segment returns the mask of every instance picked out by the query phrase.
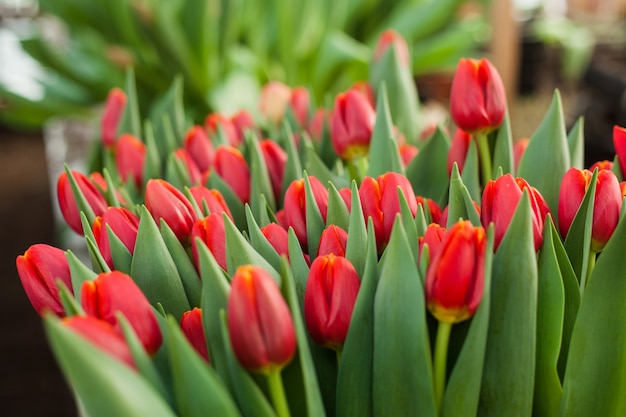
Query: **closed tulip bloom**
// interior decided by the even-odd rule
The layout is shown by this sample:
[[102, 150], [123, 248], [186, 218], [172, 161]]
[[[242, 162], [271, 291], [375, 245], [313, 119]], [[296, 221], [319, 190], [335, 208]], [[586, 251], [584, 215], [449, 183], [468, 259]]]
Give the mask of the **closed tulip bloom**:
[[298, 123], [302, 128], [306, 128], [309, 122], [310, 100], [310, 94], [308, 90], [304, 87], [294, 87], [291, 91], [289, 102], [289, 106], [295, 118]]
[[274, 196], [278, 200], [280, 199], [283, 185], [284, 174], [287, 162], [287, 154], [277, 143], [270, 139], [259, 141], [260, 148], [268, 170]]
[[448, 175], [451, 175], [454, 163], [456, 162], [460, 173], [462, 173], [465, 161], [472, 137], [471, 134], [461, 129], [457, 129], [454, 134], [450, 148], [448, 152], [447, 165]]
[[307, 329], [315, 342], [323, 346], [336, 350], [341, 350], [346, 338], [360, 285], [360, 280], [355, 269], [348, 259], [330, 254], [316, 258], [313, 262], [309, 273], [304, 296], [304, 312]]
[[270, 81], [263, 86], [259, 98], [259, 110], [264, 119], [275, 125], [279, 125], [283, 119], [288, 105], [291, 98], [291, 88], [288, 86], [278, 81]]
[[94, 281], [85, 281], [81, 288], [81, 303], [84, 310], [87, 315], [101, 319], [112, 325], [118, 333], [122, 334], [121, 327], [115, 315], [120, 311], [128, 321], [147, 352], [154, 355], [162, 344], [162, 335], [157, 318], [148, 300], [130, 276], [117, 270], [106, 273], [102, 273], [97, 276]]
[[191, 184], [195, 184], [196, 185], [202, 183], [203, 176], [202, 173], [193, 159], [187, 151], [183, 148], [178, 148], [173, 153], [173, 157], [177, 159], [183, 166]]
[[328, 123], [329, 113], [327, 109], [322, 108], [318, 108], [314, 113], [308, 126], [308, 132], [313, 142], [320, 143], [323, 137], [325, 125]]
[[127, 101], [127, 97], [124, 91], [118, 88], [113, 88], [109, 93], [106, 100], [103, 114], [101, 120], [101, 138], [105, 147], [109, 148], [114, 147], [117, 140], [118, 127], [122, 117]]
[[349, 213], [351, 211], [352, 201], [352, 192], [351, 188], [347, 187], [338, 190], [339, 193]]
[[58, 316], [65, 316], [65, 311], [60, 299], [56, 280], [61, 280], [71, 292], [72, 290], [71, 278], [69, 265], [63, 250], [44, 244], [35, 244], [28, 248], [23, 255], [17, 256], [16, 261], [17, 271], [25, 291], [34, 309], [41, 315], [44, 311], [49, 310]]
[[622, 177], [626, 177], [626, 128], [615, 125], [613, 129], [613, 141], [614, 147], [617, 157]]
[[181, 318], [180, 325], [182, 331], [186, 338], [197, 353], [208, 363], [210, 363], [209, 354], [205, 333], [202, 321], [202, 313], [201, 309], [196, 307], [191, 310], [184, 313]]
[[[210, 189], [201, 185], [189, 188], [189, 190], [199, 208], [202, 210], [205, 215], [212, 213], [226, 213], [228, 217], [232, 220], [232, 214], [222, 194], [216, 189]], [[205, 205], [209, 211], [205, 213]]]
[[[88, 177], [91, 183], [95, 185], [98, 190], [103, 196], [108, 194], [108, 185], [105, 179], [101, 173], [97, 172], [92, 172]], [[128, 203], [122, 194], [118, 190], [114, 188], [113, 191], [118, 201], [122, 206], [127, 207], [129, 206]]]
[[516, 140], [513, 147], [514, 166], [516, 171], [517, 171], [520, 162], [522, 157], [526, 150], [529, 144], [530, 140], [529, 138], [521, 138]]
[[320, 237], [320, 241], [317, 256], [319, 257], [331, 254], [338, 256], [345, 257], [348, 235], [346, 231], [340, 227], [335, 225], [331, 225], [323, 231]]
[[108, 266], [113, 269], [114, 267], [109, 237], [107, 230], [107, 226], [111, 228], [112, 232], [118, 237], [131, 254], [133, 254], [137, 236], [139, 224], [139, 218], [127, 208], [109, 207], [102, 215], [97, 217], [93, 224], [92, 229], [95, 239], [100, 251]]
[[625, 196], [626, 198], [626, 181], [623, 181], [619, 183], [622, 197], [622, 200]]
[[460, 221], [449, 229], [440, 245], [439, 249], [434, 252], [426, 274], [425, 291], [427, 306], [430, 311], [439, 321], [447, 323], [457, 323], [471, 317], [478, 307], [483, 294], [486, 245], [486, 235], [483, 227], [474, 227], [470, 221]]
[[121, 178], [125, 182], [132, 180], [135, 185], [139, 188], [143, 185], [143, 174], [146, 158], [147, 149], [145, 144], [141, 140], [130, 134], [122, 134], [117, 142], [115, 155], [116, 163], [116, 167]]
[[422, 236], [418, 237], [418, 244], [419, 246], [418, 255], [421, 260], [421, 258], [424, 245], [428, 246], [428, 250], [429, 256], [432, 259], [435, 252], [439, 249], [444, 238], [446, 234], [446, 228], [436, 223], [432, 223], [427, 226], [426, 233]]
[[134, 369], [135, 365], [132, 354], [128, 345], [122, 335], [116, 331], [112, 325], [107, 322], [94, 317], [86, 316], [73, 316], [63, 320], [63, 324], [95, 346], [121, 362]]
[[184, 243], [188, 241], [192, 228], [197, 218], [194, 208], [187, 198], [177, 189], [172, 185], [166, 181], [161, 179], [150, 179], [146, 185], [145, 200], [146, 207], [151, 214], [158, 226], [162, 218], [166, 222], [179, 240]]
[[237, 131], [231, 120], [231, 119], [220, 113], [211, 113], [206, 118], [204, 124], [211, 138], [215, 138], [218, 134], [221, 131], [230, 146], [238, 146], [241, 142]]
[[[596, 252], [601, 251], [612, 235], [619, 221], [622, 199], [622, 195], [619, 183], [614, 173], [609, 170], [598, 170], [593, 211], [591, 249]], [[560, 231], [564, 238], [567, 234], [591, 181], [593, 173], [588, 170], [583, 170], [572, 168], [564, 175], [560, 188], [558, 212], [558, 220]]]
[[280, 369], [292, 360], [296, 350], [296, 339], [293, 321], [290, 310], [282, 296], [278, 286], [269, 273], [257, 266], [247, 265], [238, 268], [232, 278], [230, 291], [227, 302], [227, 319], [228, 329], [234, 353], [241, 365], [248, 370], [258, 372], [267, 373]]
[[365, 97], [367, 101], [374, 110], [376, 106], [376, 103], [374, 91], [371, 85], [366, 81], [356, 81], [351, 85], [350, 90], [359, 92]]
[[199, 272], [200, 268], [200, 262], [197, 238], [204, 243], [213, 255], [215, 259], [222, 269], [227, 270], [226, 255], [226, 240], [224, 220], [221, 213], [212, 213], [204, 218], [197, 221], [194, 225], [191, 232], [192, 252], [196, 267]]
[[510, 174], [506, 174], [494, 180], [490, 180], [483, 191], [481, 210], [481, 222], [484, 227], [488, 227], [489, 224], [493, 222], [495, 231], [494, 242], [494, 248], [497, 249], [509, 226], [524, 190], [529, 190], [532, 215], [533, 236], [535, 251], [538, 251], [543, 241], [542, 237], [545, 217], [549, 213], [549, 209], [544, 199], [536, 188], [532, 187], [522, 178], [515, 178]]
[[379, 36], [378, 41], [373, 54], [373, 61], [376, 62], [381, 60], [385, 52], [391, 47], [395, 48], [395, 52], [400, 63], [404, 66], [410, 66], [409, 54], [409, 50], [405, 39], [396, 31], [392, 29], [387, 29]]
[[205, 129], [200, 126], [195, 125], [186, 132], [184, 140], [184, 148], [194, 161], [201, 172], [207, 171], [213, 164], [215, 153], [213, 145]]
[[420, 150], [416, 146], [408, 144], [403, 144], [399, 146], [399, 151], [402, 162], [404, 167], [407, 167], [411, 162], [418, 154]]
[[217, 148], [214, 169], [219, 175], [230, 187], [238, 198], [244, 203], [250, 202], [250, 170], [246, 161], [240, 151], [233, 147], [221, 145]]
[[231, 117], [231, 121], [234, 126], [237, 133], [238, 140], [236, 141], [241, 144], [244, 140], [244, 135], [246, 131], [255, 129], [255, 123], [254, 119], [250, 113], [246, 110], [240, 110]]
[[442, 216], [442, 210], [438, 204], [433, 200], [429, 198], [425, 198], [422, 196], [416, 196], [416, 200], [417, 204], [422, 206], [425, 214], [429, 213], [431, 222], [440, 224]]
[[601, 160], [603, 161], [598, 161], [594, 163], [594, 164], [590, 166], [589, 171], [593, 172], [595, 169], [602, 170], [612, 170], [613, 164], [613, 162], [608, 160]]
[[[306, 207], [305, 186], [304, 179], [294, 180], [286, 190], [284, 198], [284, 223], [287, 229], [292, 226], [304, 251], [308, 251], [308, 242], [306, 220]], [[328, 191], [316, 177], [308, 176], [315, 201], [323, 218], [326, 223], [328, 204]]]
[[369, 152], [369, 148], [376, 115], [374, 110], [363, 94], [355, 90], [351, 89], [344, 93], [340, 93], [336, 98], [330, 121], [330, 133], [333, 147], [335, 151], [342, 159], [349, 160], [365, 155]]
[[[83, 229], [79, 209], [68, 178], [65, 171], [59, 177], [57, 183], [57, 197], [61, 212], [67, 224], [77, 233], [83, 235]], [[72, 176], [76, 181], [88, 204], [91, 208], [96, 216], [102, 215], [108, 206], [106, 199], [89, 179], [84, 175], [77, 171], [71, 171]]]
[[375, 179], [370, 177], [364, 178], [359, 189], [359, 196], [363, 210], [365, 221], [370, 217], [372, 218], [375, 230], [378, 252], [382, 253], [389, 240], [396, 215], [401, 212], [400, 201], [398, 195], [398, 189], [399, 187], [408, 203], [412, 215], [415, 216], [417, 209], [417, 205], [416, 198], [411, 185], [406, 177], [398, 173], [392, 172], [388, 172]]
[[289, 257], [288, 233], [287, 230], [280, 225], [276, 223], [270, 223], [260, 228], [260, 230], [264, 236], [279, 255], [284, 255]]
[[486, 133], [499, 127], [503, 121], [506, 109], [506, 99], [504, 87], [501, 78], [494, 66], [485, 58], [478, 60], [461, 57], [453, 79], [450, 95], [450, 111], [453, 121], [459, 128], [472, 133]]

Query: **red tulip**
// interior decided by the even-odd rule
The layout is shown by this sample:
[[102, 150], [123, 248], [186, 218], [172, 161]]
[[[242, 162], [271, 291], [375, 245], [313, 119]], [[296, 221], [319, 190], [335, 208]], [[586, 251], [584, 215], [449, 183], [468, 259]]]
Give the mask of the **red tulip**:
[[255, 122], [253, 118], [249, 112], [245, 110], [240, 110], [231, 117], [231, 121], [234, 126], [237, 133], [238, 140], [236, 141], [241, 144], [244, 140], [244, 135], [247, 130], [254, 130], [255, 126]]
[[399, 151], [404, 168], [407, 167], [416, 156], [419, 152], [419, 150], [416, 146], [408, 144], [404, 144], [399, 146]]
[[[622, 196], [620, 185], [614, 173], [609, 170], [600, 170], [597, 177], [593, 213], [591, 250], [595, 252], [601, 251], [612, 235], [618, 223], [621, 208]], [[582, 170], [575, 168], [570, 168], [565, 174], [561, 183], [558, 212], [558, 222], [562, 236], [566, 236], [592, 179], [592, 172], [588, 170]]]
[[135, 365], [131, 351], [123, 336], [116, 331], [111, 324], [95, 317], [83, 316], [73, 316], [63, 320], [63, 324], [100, 349], [128, 366], [134, 369]]
[[427, 306], [430, 311], [439, 321], [449, 323], [456, 323], [470, 318], [477, 309], [483, 295], [486, 246], [486, 235], [483, 227], [473, 227], [470, 221], [460, 221], [449, 229], [440, 245], [439, 249], [434, 252], [426, 274], [425, 291]]
[[283, 181], [287, 160], [287, 154], [277, 143], [270, 139], [259, 141], [260, 148], [268, 170], [274, 196], [278, 201], [280, 198], [282, 193]]
[[[286, 228], [293, 227], [295, 233], [304, 251], [308, 251], [308, 242], [306, 220], [306, 204], [304, 179], [294, 180], [286, 190], [284, 198], [284, 223]], [[326, 222], [328, 203], [328, 191], [316, 177], [308, 176], [315, 201], [323, 218], [324, 222]]]
[[173, 153], [173, 157], [177, 159], [183, 166], [191, 184], [198, 184], [202, 183], [203, 178], [202, 173], [193, 159], [187, 151], [183, 148], [178, 148]]
[[219, 175], [230, 187], [238, 198], [244, 203], [250, 202], [250, 171], [247, 163], [240, 151], [233, 147], [221, 145], [217, 148], [214, 169]]
[[425, 244], [428, 248], [429, 258], [432, 259], [435, 252], [439, 249], [444, 238], [446, 234], [446, 228], [436, 223], [432, 223], [427, 226], [426, 233], [422, 236], [418, 237], [418, 241], [419, 249], [418, 254], [421, 260], [422, 251]]
[[182, 331], [186, 338], [197, 353], [208, 363], [210, 363], [208, 347], [202, 320], [202, 313], [201, 309], [196, 307], [191, 310], [184, 313], [181, 318], [180, 325]]
[[406, 199], [413, 216], [415, 216], [417, 209], [417, 202], [411, 185], [407, 178], [400, 174], [392, 172], [388, 172], [375, 179], [368, 177], [364, 178], [359, 189], [359, 196], [363, 210], [365, 220], [367, 224], [368, 216], [372, 218], [375, 230], [378, 252], [382, 253], [389, 240], [396, 215], [401, 212], [400, 201], [398, 195], [398, 187]]
[[288, 233], [287, 230], [280, 225], [276, 223], [270, 223], [260, 228], [260, 230], [264, 236], [279, 255], [284, 255], [289, 257]]
[[206, 217], [197, 221], [192, 228], [191, 234], [192, 252], [196, 267], [199, 272], [200, 266], [199, 252], [197, 240], [199, 238], [208, 248], [222, 269], [227, 270], [226, 255], [226, 237], [224, 220], [221, 213], [211, 213]]
[[322, 346], [341, 351], [345, 341], [360, 285], [360, 280], [354, 267], [347, 258], [330, 254], [316, 258], [313, 262], [309, 273], [304, 296], [304, 312], [306, 324], [310, 334], [314, 341]]
[[430, 214], [430, 218], [432, 223], [436, 223], [440, 224], [442, 216], [442, 210], [438, 204], [434, 200], [420, 196], [416, 196], [416, 202], [418, 206], [421, 205], [425, 214]]
[[515, 141], [513, 149], [514, 161], [514, 166], [517, 171], [521, 159], [527, 148], [529, 144], [530, 140], [529, 138], [522, 138]]
[[344, 229], [335, 225], [331, 225], [323, 231], [320, 237], [320, 241], [317, 256], [319, 257], [331, 254], [338, 256], [345, 257], [348, 235]]
[[344, 93], [340, 93], [336, 98], [330, 121], [330, 131], [333, 148], [340, 157], [347, 160], [364, 155], [368, 154], [374, 124], [376, 115], [374, 110], [367, 100], [364, 95], [357, 91], [351, 89]]
[[592, 173], [595, 169], [602, 170], [612, 170], [613, 164], [613, 162], [608, 160], [604, 160], [602, 161], [598, 161], [593, 164], [589, 169]]
[[371, 85], [365, 81], [356, 81], [351, 85], [350, 90], [359, 92], [364, 96], [371, 107], [375, 109], [376, 103], [374, 92]]
[[124, 208], [110, 207], [101, 215], [97, 217], [93, 224], [92, 229], [96, 242], [103, 257], [110, 268], [114, 268], [111, 249], [107, 227], [110, 227], [113, 232], [121, 241], [131, 254], [133, 254], [137, 236], [139, 224], [139, 218], [129, 210]]
[[36, 244], [29, 247], [24, 254], [17, 257], [16, 262], [17, 271], [25, 291], [34, 309], [41, 315], [48, 309], [58, 316], [65, 316], [65, 311], [60, 299], [57, 283], [60, 279], [72, 292], [72, 286], [69, 266], [63, 250], [44, 244]]
[[[92, 172], [88, 177], [90, 182], [96, 186], [96, 188], [103, 196], [108, 195], [108, 185], [105, 179], [101, 173], [97, 172]], [[118, 202], [124, 207], [128, 207], [128, 203], [123, 196], [115, 187], [113, 191]]]
[[221, 130], [225, 140], [227, 140], [230, 145], [235, 147], [240, 145], [240, 139], [237, 131], [231, 120], [227, 117], [219, 113], [211, 113], [206, 118], [204, 124], [211, 138], [215, 138]]
[[494, 243], [494, 248], [497, 249], [509, 226], [519, 202], [526, 188], [529, 192], [532, 214], [533, 232], [533, 236], [535, 251], [538, 251], [543, 241], [542, 237], [545, 217], [549, 213], [549, 209], [544, 199], [536, 188], [532, 187], [522, 178], [515, 178], [510, 174], [506, 174], [495, 180], [490, 180], [485, 187], [482, 198], [481, 213], [481, 221], [484, 227], [488, 227], [493, 221], [495, 230]]
[[454, 163], [456, 162], [460, 173], [462, 173], [467, 154], [472, 138], [471, 134], [461, 129], [456, 129], [448, 154], [447, 163], [448, 175], [451, 175]]
[[351, 211], [352, 199], [352, 192], [351, 188], [347, 187], [338, 190], [339, 193], [349, 213]]
[[145, 203], [148, 210], [152, 215], [157, 225], [160, 224], [160, 220], [163, 219], [181, 242], [187, 242], [193, 225], [197, 219], [196, 214], [192, 205], [186, 197], [177, 189], [172, 185], [166, 181], [161, 179], [150, 179], [146, 186], [145, 199]]
[[623, 181], [619, 183], [622, 197], [622, 200], [625, 196], [626, 198], [626, 181]]
[[118, 271], [99, 274], [94, 281], [87, 281], [83, 283], [81, 290], [81, 303], [84, 310], [87, 315], [101, 319], [112, 325], [117, 332], [122, 334], [121, 327], [116, 316], [118, 312], [122, 313], [128, 321], [147, 352], [154, 355], [162, 344], [162, 334], [155, 313], [146, 297], [130, 276]]
[[291, 88], [281, 82], [275, 81], [270, 81], [262, 87], [259, 100], [259, 110], [264, 119], [275, 125], [279, 125], [283, 119], [289, 102], [291, 97]]
[[[83, 235], [83, 229], [79, 209], [67, 175], [64, 171], [59, 177], [57, 183], [57, 197], [61, 212], [68, 225], [77, 233]], [[96, 216], [102, 215], [107, 207], [107, 202], [105, 198], [88, 178], [78, 171], [71, 171], [72, 176], [76, 181], [88, 204], [91, 208]]]
[[186, 132], [184, 140], [184, 147], [189, 155], [194, 161], [201, 172], [207, 171], [213, 164], [215, 153], [213, 145], [206, 132], [201, 126], [195, 125]]
[[304, 87], [294, 87], [291, 91], [289, 102], [289, 106], [295, 118], [298, 123], [302, 128], [307, 128], [309, 120], [310, 102], [310, 94], [308, 90]]
[[113, 88], [108, 94], [101, 121], [101, 138], [105, 147], [110, 148], [114, 146], [117, 140], [118, 127], [122, 117], [127, 101], [127, 97], [124, 91], [118, 88]]
[[143, 174], [146, 157], [146, 145], [136, 137], [130, 134], [122, 134], [119, 139], [116, 146], [116, 166], [121, 178], [125, 182], [132, 179], [135, 185], [139, 188], [143, 185]]
[[398, 58], [399, 63], [407, 67], [410, 65], [409, 54], [409, 50], [406, 41], [399, 33], [392, 29], [387, 29], [379, 36], [378, 41], [373, 54], [373, 61], [377, 62], [381, 60], [385, 52], [391, 47], [395, 48], [395, 52]]
[[622, 175], [622, 177], [626, 177], [626, 128], [615, 125], [613, 129], [613, 142]]
[[312, 140], [317, 143], [321, 142], [324, 132], [325, 125], [328, 123], [329, 113], [327, 109], [322, 108], [318, 108], [314, 113], [308, 126], [308, 132]]
[[468, 132], [477, 133], [485, 133], [497, 128], [503, 122], [506, 109], [506, 98], [503, 83], [495, 67], [485, 57], [479, 60], [462, 58], [459, 62], [451, 87], [450, 98], [450, 112], [453, 120], [458, 127]]
[[[210, 189], [200, 185], [192, 187], [189, 190], [199, 208], [207, 215], [211, 213], [226, 213], [228, 217], [232, 220], [232, 214], [222, 194], [216, 189]], [[204, 211], [205, 204], [209, 211], [207, 212]]]
[[247, 265], [238, 268], [232, 278], [230, 291], [227, 302], [227, 313], [228, 329], [235, 355], [244, 368], [253, 371], [266, 373], [281, 368], [291, 361], [295, 353], [296, 347], [296, 339], [293, 321], [290, 310], [282, 296], [278, 286], [269, 273], [257, 266]]

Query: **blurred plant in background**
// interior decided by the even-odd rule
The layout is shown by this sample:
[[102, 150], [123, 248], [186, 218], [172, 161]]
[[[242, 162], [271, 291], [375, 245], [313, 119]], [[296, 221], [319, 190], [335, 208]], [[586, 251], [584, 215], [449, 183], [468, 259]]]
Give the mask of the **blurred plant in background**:
[[41, 99], [27, 97], [15, 89], [14, 83], [0, 76], [0, 122], [23, 127], [37, 127], [53, 115], [72, 114], [101, 102], [112, 87], [123, 85], [125, 72], [130, 67], [134, 67], [139, 103], [143, 114], [158, 112], [158, 102], [171, 85], [172, 79], [180, 76], [184, 89], [185, 105], [190, 117], [197, 121], [213, 110], [228, 114], [239, 108], [255, 109], [260, 86], [269, 80], [283, 81], [291, 86], [300, 85], [307, 86], [318, 104], [360, 79], [366, 79], [375, 41], [383, 30], [393, 27], [410, 43], [413, 75], [453, 69], [460, 56], [476, 56], [490, 35], [485, 16], [490, 0], [467, 1], [463, 0], [365, 0], [323, 1], [305, 0], [296, 3], [288, 0], [257, 1], [253, 0], [173, 0], [166, 2], [154, 0], [40, 0], [38, 17], [34, 20], [31, 33], [21, 36], [21, 47], [44, 68], [36, 80], [42, 87]]

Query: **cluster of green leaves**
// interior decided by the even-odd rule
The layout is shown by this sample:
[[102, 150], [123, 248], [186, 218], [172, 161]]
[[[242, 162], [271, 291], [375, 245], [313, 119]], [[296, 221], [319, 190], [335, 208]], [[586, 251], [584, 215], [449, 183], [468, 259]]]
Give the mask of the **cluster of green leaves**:
[[[101, 102], [112, 87], [122, 85], [125, 69], [132, 65], [136, 74], [140, 104], [145, 112], [166, 91], [173, 77], [183, 76], [188, 113], [197, 120], [211, 111], [229, 112], [236, 108], [254, 106], [260, 84], [272, 79], [309, 87], [318, 102], [322, 102], [325, 94], [343, 90], [358, 80], [366, 79], [373, 46], [383, 29], [394, 28], [408, 40], [412, 53], [412, 70], [415, 75], [454, 67], [459, 57], [474, 55], [486, 39], [488, 28], [483, 15], [459, 17], [464, 0], [393, 0], [301, 1], [296, 4], [287, 0], [258, 1], [254, 0], [177, 0], [164, 3], [156, 0], [103, 0], [86, 2], [79, 0], [40, 0], [41, 11], [62, 21], [69, 37], [62, 45], [52, 44], [44, 33], [37, 33], [22, 42], [24, 50], [47, 70], [41, 81], [45, 93], [41, 100], [31, 100], [0, 83], [0, 96], [7, 106], [0, 115], [1, 122], [25, 126], [38, 126], [53, 115], [83, 113], [86, 107]], [[482, 0], [485, 9], [490, 1]]]

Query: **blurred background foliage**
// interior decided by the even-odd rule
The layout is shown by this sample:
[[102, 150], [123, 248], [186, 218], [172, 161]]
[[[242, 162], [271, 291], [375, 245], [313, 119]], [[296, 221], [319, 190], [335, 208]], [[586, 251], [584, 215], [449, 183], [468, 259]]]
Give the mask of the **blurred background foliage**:
[[194, 121], [200, 121], [211, 111], [230, 113], [239, 108], [255, 110], [260, 86], [268, 80], [280, 80], [292, 86], [301, 85], [309, 88], [315, 101], [321, 106], [327, 97], [347, 88], [355, 81], [368, 79], [367, 69], [377, 37], [384, 29], [394, 28], [408, 40], [411, 50], [413, 72], [415, 76], [453, 70], [460, 56], [478, 56], [489, 39], [488, 8], [490, 0], [468, 1], [460, 0], [106, 0], [32, 0], [36, 15], [17, 31], [20, 46], [36, 63], [33, 79], [36, 89], [25, 92], [14, 79], [17, 72], [26, 72], [23, 66], [0, 65], [0, 123], [21, 128], [38, 128], [51, 116], [81, 114], [101, 102], [112, 87], [123, 85], [126, 68], [134, 67], [141, 114], [147, 114], [169, 88], [176, 77], [182, 77], [186, 110]]

